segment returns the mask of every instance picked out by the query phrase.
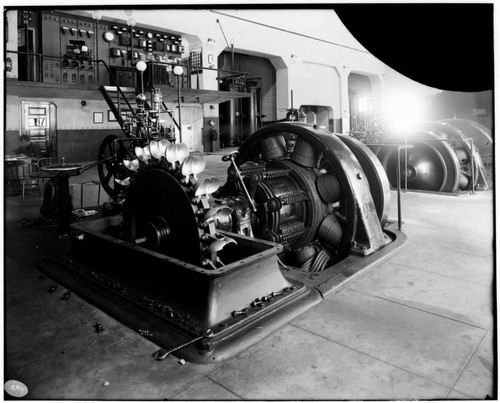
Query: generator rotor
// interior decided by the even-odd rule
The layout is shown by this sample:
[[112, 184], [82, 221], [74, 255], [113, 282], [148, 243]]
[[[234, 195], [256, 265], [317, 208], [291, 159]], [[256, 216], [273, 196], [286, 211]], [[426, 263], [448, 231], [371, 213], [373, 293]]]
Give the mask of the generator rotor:
[[[246, 140], [237, 152], [222, 158], [230, 163], [227, 182], [221, 190], [218, 178], [198, 178], [207, 164], [202, 155], [191, 155], [184, 144], [166, 144], [153, 140], [145, 146], [135, 148], [133, 159], [125, 159], [121, 164], [129, 169], [130, 176], [120, 182], [125, 185], [130, 183], [125, 200], [123, 228], [124, 239], [168, 255], [210, 268], [217, 268], [224, 264], [219, 254], [225, 246], [234, 242], [231, 238], [219, 233], [220, 229], [283, 244], [282, 259], [305, 271], [321, 271], [344, 258], [352, 251], [368, 254], [386, 245], [388, 241], [382, 230], [387, 214], [389, 196], [387, 179], [369, 151], [352, 140], [344, 139], [311, 125], [289, 122], [274, 124], [257, 131]], [[209, 201], [210, 194], [215, 194], [217, 200]], [[382, 176], [370, 186], [377, 176]]]
[[[246, 175], [248, 186], [256, 188], [255, 199], [258, 211], [265, 211], [266, 215], [260, 214], [257, 225], [266, 225], [265, 239], [287, 244], [297, 259], [300, 267], [309, 270], [321, 271], [329, 265], [345, 258], [358, 242], [372, 244], [365, 249], [379, 248], [386, 244], [381, 228], [387, 217], [390, 197], [388, 180], [380, 164], [374, 163], [375, 157], [371, 151], [356, 144], [349, 144], [360, 155], [366, 154], [362, 165], [340, 136], [321, 129], [316, 126], [294, 122], [284, 122], [270, 125], [255, 132], [241, 146], [236, 160]], [[368, 180], [377, 175], [381, 176], [378, 185], [369, 186]], [[299, 217], [293, 224], [289, 224], [290, 217]], [[323, 264], [313, 265], [315, 258]], [[379, 200], [375, 207], [374, 198]]]

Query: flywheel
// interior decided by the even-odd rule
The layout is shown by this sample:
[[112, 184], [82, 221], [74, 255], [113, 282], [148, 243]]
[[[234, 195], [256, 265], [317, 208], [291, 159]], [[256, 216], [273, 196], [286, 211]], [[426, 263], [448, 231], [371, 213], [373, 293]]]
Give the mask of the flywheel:
[[133, 182], [129, 186], [123, 213], [123, 230], [124, 238], [133, 243], [172, 257], [195, 264], [200, 264], [200, 247], [198, 225], [189, 198], [177, 179], [167, 172], [160, 169], [149, 169], [139, 173]]

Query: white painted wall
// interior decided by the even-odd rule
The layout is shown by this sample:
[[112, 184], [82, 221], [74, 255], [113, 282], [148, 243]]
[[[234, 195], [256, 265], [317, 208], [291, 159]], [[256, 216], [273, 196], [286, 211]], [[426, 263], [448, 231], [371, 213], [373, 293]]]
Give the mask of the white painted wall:
[[[5, 14], [7, 26], [5, 32], [6, 36], [5, 41], [5, 51], [13, 50], [11, 51], [17, 51], [17, 37], [18, 33], [17, 26], [17, 10], [8, 10]], [[17, 54], [13, 53], [6, 53], [5, 58], [10, 58], [12, 61], [12, 70], [6, 72], [6, 78], [18, 78], [18, 59]]]
[[[342, 71], [348, 70], [379, 77], [380, 85], [376, 86], [376, 91], [382, 91], [385, 65], [365, 50], [347, 30], [333, 10], [328, 9], [308, 10], [265, 9], [239, 10], [191, 10], [144, 9], [132, 11], [137, 24], [168, 30], [183, 36], [187, 51], [190, 46], [203, 48], [203, 65], [208, 66], [209, 54], [216, 63], [218, 55], [228, 48], [221, 29], [221, 25], [228, 41], [234, 40], [234, 49], [236, 53], [250, 54], [269, 58], [277, 69], [277, 119], [283, 118], [286, 112], [281, 111], [291, 106], [290, 89], [294, 90], [294, 107], [304, 104], [329, 106], [333, 108], [335, 119], [345, 118], [345, 112], [348, 108], [347, 86], [342, 84]], [[111, 19], [125, 23], [127, 17], [122, 10], [101, 10], [103, 19]], [[202, 84], [204, 89], [218, 89], [214, 71], [205, 73]], [[348, 119], [344, 119], [343, 131], [348, 132]]]
[[[81, 99], [65, 99], [51, 98], [43, 101], [53, 102], [57, 108], [57, 112], [58, 130], [73, 130], [96, 129], [121, 129], [117, 122], [108, 122], [108, 112], [109, 108], [107, 104], [104, 100], [88, 100], [89, 111], [85, 111], [81, 109]], [[16, 130], [20, 130], [20, 114], [21, 102], [41, 102], [42, 98], [36, 98], [12, 96], [7, 96], [6, 106], [8, 119], [6, 120], [7, 126], [7, 131]], [[103, 123], [94, 123], [94, 112], [103, 113]]]

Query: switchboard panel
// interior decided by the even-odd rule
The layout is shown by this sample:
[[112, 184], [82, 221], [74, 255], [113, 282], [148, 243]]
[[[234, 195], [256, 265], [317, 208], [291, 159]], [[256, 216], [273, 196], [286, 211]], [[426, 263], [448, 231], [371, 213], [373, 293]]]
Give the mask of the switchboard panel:
[[61, 51], [59, 30], [60, 28], [60, 16], [52, 10], [48, 12], [43, 12], [41, 16], [42, 20], [42, 38], [53, 38], [52, 40], [46, 41], [42, 41], [42, 52], [44, 56], [42, 63], [42, 76], [43, 82], [61, 83]]
[[[101, 20], [97, 21], [92, 19], [54, 10], [43, 10], [39, 11], [19, 12], [23, 19], [31, 21], [38, 18], [41, 22], [41, 43], [43, 44], [41, 61], [42, 81], [86, 86], [93, 85], [107, 85], [113, 82], [127, 83], [132, 85], [134, 81], [134, 66], [139, 61], [152, 61], [174, 63], [180, 61], [184, 49], [181, 36], [162, 31]], [[118, 76], [110, 78], [107, 70], [101, 63], [97, 65], [96, 60], [103, 60], [109, 67], [112, 72], [116, 72]], [[168, 82], [168, 77], [166, 71], [157, 71], [156, 75], [160, 76], [162, 82]]]

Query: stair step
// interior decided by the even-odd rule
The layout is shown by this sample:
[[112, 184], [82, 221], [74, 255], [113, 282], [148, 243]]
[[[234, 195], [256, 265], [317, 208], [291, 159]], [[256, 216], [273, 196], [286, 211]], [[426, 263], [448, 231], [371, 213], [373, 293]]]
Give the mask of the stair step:
[[[120, 87], [121, 91], [124, 93], [128, 92], [129, 93], [131, 92], [136, 93], [136, 92], [135, 88], [131, 87]], [[103, 89], [109, 92], [117, 92], [117, 87], [115, 86], [102, 86]]]
[[[126, 100], [130, 102], [131, 101], [135, 100], [135, 96], [133, 97], [124, 97], [120, 96], [119, 99], [124, 101]], [[109, 97], [113, 100], [117, 100], [119, 98], [115, 96], [113, 96]]]

